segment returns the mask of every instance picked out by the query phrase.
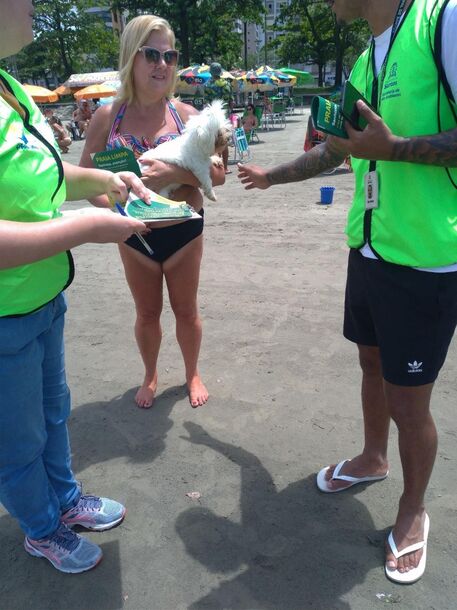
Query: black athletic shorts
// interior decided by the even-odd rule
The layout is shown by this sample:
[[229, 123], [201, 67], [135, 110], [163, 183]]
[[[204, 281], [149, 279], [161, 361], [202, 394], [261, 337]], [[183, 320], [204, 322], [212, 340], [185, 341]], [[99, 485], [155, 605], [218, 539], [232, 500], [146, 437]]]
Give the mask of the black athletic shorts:
[[457, 324], [457, 272], [441, 273], [427, 272], [364, 257], [358, 250], [350, 250], [345, 301], [344, 335], [347, 339], [361, 345], [379, 347], [384, 377], [390, 383], [403, 386], [418, 386], [435, 381], [443, 364]]

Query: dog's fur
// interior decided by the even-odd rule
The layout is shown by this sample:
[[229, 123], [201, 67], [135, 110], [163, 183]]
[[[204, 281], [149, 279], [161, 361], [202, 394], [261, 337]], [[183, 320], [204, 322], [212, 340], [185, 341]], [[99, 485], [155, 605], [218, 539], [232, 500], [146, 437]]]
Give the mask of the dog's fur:
[[[219, 156], [215, 156], [215, 152], [221, 152], [228, 143], [231, 134], [230, 123], [226, 117], [221, 100], [215, 100], [198, 114], [190, 117], [181, 136], [169, 141], [165, 142], [157, 147], [146, 152], [139, 159], [140, 166], [143, 160], [156, 159], [179, 166], [192, 172], [200, 182], [204, 194], [211, 200], [216, 201], [216, 197], [212, 185], [210, 170], [213, 164], [221, 165], [221, 160]], [[180, 184], [169, 184], [160, 194], [168, 197], [171, 191], [175, 190]]]

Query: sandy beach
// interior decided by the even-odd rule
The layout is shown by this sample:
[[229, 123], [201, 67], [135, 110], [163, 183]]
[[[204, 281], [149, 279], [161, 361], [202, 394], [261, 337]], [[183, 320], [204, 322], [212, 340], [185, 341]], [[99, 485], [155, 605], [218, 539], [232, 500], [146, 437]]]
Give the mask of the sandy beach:
[[[84, 534], [102, 546], [105, 558], [95, 570], [77, 576], [58, 573], [48, 562], [28, 556], [22, 547], [23, 535], [15, 521], [0, 507], [0, 610], [371, 610], [391, 601], [400, 610], [455, 610], [457, 583], [457, 470], [456, 466], [457, 342], [453, 344], [431, 400], [441, 440], [426, 506], [431, 520], [427, 570], [421, 581], [410, 587], [397, 586], [384, 577], [384, 540], [393, 523], [403, 482], [394, 426], [391, 431], [390, 474], [386, 481], [369, 486], [358, 486], [342, 494], [325, 495], [316, 490], [315, 473], [324, 466], [355, 455], [361, 448], [360, 376], [355, 347], [341, 336], [347, 250], [343, 228], [353, 189], [353, 175], [345, 171], [265, 191], [244, 191], [233, 166], [225, 185], [217, 189], [218, 202], [205, 204], [205, 249], [199, 293], [204, 332], [199, 369], [211, 395], [206, 406], [191, 410], [186, 393], [183, 365], [167, 297], [164, 304], [158, 395], [152, 409], [140, 410], [132, 400], [144, 372], [133, 334], [134, 310], [116, 245], [88, 244], [73, 250], [77, 276], [67, 292], [69, 307], [66, 330], [67, 372], [73, 403], [70, 430], [75, 471], [86, 492], [109, 496], [124, 502], [128, 510], [124, 524], [108, 532]], [[308, 113], [289, 116], [286, 128], [259, 132], [261, 142], [251, 146], [253, 162], [266, 166], [293, 159], [302, 151]], [[336, 186], [333, 205], [319, 205], [320, 186]], [[78, 162], [83, 142], [74, 142], [65, 160]], [[82, 201], [64, 205], [67, 210], [89, 205]], [[198, 500], [185, 495], [199, 491]]]

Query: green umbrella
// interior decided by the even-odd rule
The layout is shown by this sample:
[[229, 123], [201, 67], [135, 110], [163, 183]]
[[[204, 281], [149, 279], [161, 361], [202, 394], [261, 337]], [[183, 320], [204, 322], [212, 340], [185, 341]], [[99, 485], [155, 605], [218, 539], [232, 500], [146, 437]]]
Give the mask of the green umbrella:
[[297, 77], [296, 87], [301, 87], [307, 84], [314, 83], [314, 78], [312, 74], [308, 72], [300, 70], [293, 69], [285, 67], [286, 68], [280, 68], [281, 72]]

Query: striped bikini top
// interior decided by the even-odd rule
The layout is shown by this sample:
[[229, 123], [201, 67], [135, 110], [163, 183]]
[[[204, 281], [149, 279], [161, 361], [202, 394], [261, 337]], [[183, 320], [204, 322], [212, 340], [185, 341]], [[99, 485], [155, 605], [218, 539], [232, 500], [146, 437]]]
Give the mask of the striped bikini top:
[[173, 139], [179, 136], [184, 129], [184, 124], [172, 102], [167, 99], [167, 106], [176, 124], [177, 132], [171, 132], [160, 136], [153, 141], [143, 136], [139, 138], [131, 134], [121, 134], [119, 130], [120, 125], [127, 106], [126, 102], [120, 107], [112, 126], [108, 138], [106, 147], [109, 151], [116, 148], [125, 147], [130, 148], [133, 152], [136, 158], [140, 157], [143, 153], [150, 149], [154, 148], [165, 142]]

